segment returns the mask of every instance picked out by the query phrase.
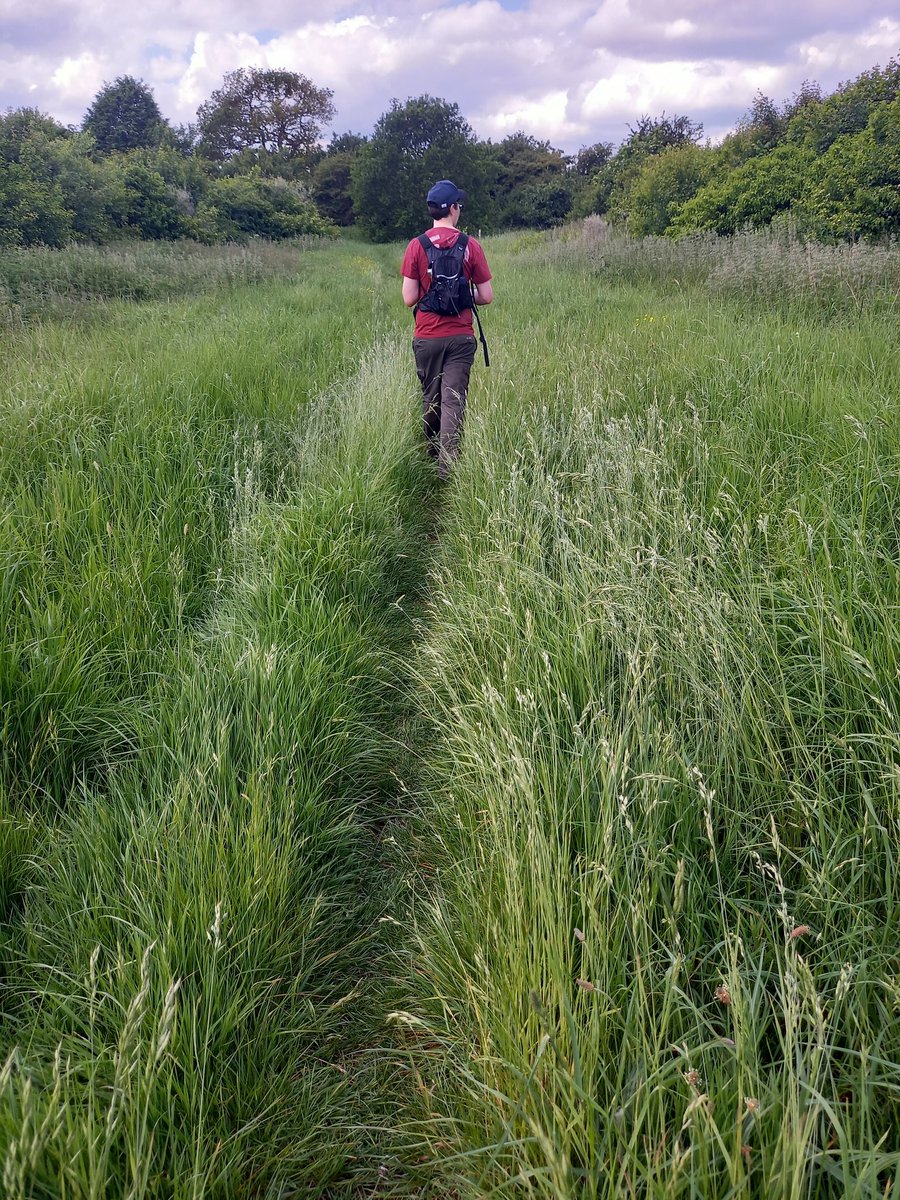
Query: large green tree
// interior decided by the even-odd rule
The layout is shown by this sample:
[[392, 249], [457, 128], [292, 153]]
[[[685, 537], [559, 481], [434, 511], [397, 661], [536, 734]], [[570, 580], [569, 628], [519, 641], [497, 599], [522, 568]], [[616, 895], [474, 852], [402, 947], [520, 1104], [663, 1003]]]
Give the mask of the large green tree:
[[661, 235], [666, 233], [678, 211], [712, 176], [717, 159], [714, 150], [689, 143], [681, 146], [673, 146], [645, 160], [633, 181], [624, 202], [627, 209], [627, 228], [633, 236]]
[[274, 173], [280, 173], [294, 165], [308, 166], [317, 153], [323, 126], [334, 118], [331, 89], [318, 86], [303, 74], [286, 70], [249, 67], [225, 74], [223, 85], [198, 109], [196, 131], [199, 151], [206, 157], [220, 162], [239, 156]]
[[703, 133], [703, 126], [684, 115], [667, 116], [663, 113], [658, 117], [641, 116], [635, 126], [629, 127], [628, 136], [612, 157], [594, 174], [582, 195], [578, 209], [580, 216], [590, 212], [609, 213], [614, 220], [624, 220], [628, 214], [624, 201], [645, 160], [674, 146], [685, 146], [697, 142]]
[[479, 219], [480, 190], [484, 177], [483, 156], [470, 126], [461, 114], [458, 105], [426, 94], [402, 103], [394, 98], [389, 110], [379, 118], [369, 143], [361, 148], [353, 164], [351, 190], [358, 223], [371, 240], [383, 242], [410, 237], [421, 230], [427, 219], [425, 201], [428, 189], [437, 179], [450, 178], [470, 195], [470, 203], [466, 209], [467, 224]]
[[816, 156], [806, 148], [783, 143], [767, 154], [752, 158], [736, 169], [706, 184], [681, 206], [672, 222], [672, 232], [678, 234], [704, 230], [714, 231], [721, 234], [732, 234], [750, 226], [756, 227], [768, 224], [777, 213], [788, 211], [810, 185], [814, 173]]
[[889, 103], [876, 104], [865, 130], [836, 139], [817, 162], [810, 187], [798, 198], [795, 208], [806, 230], [814, 236], [824, 240], [855, 240], [862, 237], [872, 239], [900, 236], [900, 96]]
[[490, 175], [488, 191], [493, 201], [498, 223], [503, 226], [547, 227], [564, 218], [571, 207], [571, 195], [567, 180], [568, 160], [562, 151], [520, 130], [508, 136], [496, 144], [488, 143], [485, 147], [486, 161]]
[[102, 153], [121, 152], [157, 146], [165, 139], [167, 127], [151, 91], [142, 81], [129, 76], [122, 76], [103, 86], [97, 94], [84, 117], [83, 129], [93, 135], [97, 150]]

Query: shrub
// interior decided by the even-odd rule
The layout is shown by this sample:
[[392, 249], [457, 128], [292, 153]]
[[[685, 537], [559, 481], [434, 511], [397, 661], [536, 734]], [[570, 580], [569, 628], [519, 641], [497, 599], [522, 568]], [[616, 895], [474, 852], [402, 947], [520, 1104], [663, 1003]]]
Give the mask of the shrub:
[[680, 207], [696, 193], [710, 178], [717, 158], [714, 152], [691, 144], [671, 148], [645, 161], [627, 195], [625, 205], [628, 212], [627, 222], [629, 232], [636, 236], [659, 235], [666, 232]]
[[865, 130], [857, 134], [837, 138], [819, 162], [813, 187], [798, 203], [798, 210], [807, 228], [815, 237], [826, 240], [867, 238], [872, 239], [900, 234], [900, 98], [874, 111]]
[[722, 179], [708, 183], [683, 205], [671, 225], [672, 232], [680, 233], [711, 230], [720, 233], [733, 233], [747, 226], [757, 227], [768, 223], [778, 213], [789, 209], [809, 184], [809, 173], [815, 162], [815, 155], [809, 150], [793, 145], [781, 145], [766, 155], [751, 159]]
[[71, 232], [70, 216], [65, 207], [62, 192], [56, 182], [37, 178], [29, 167], [20, 163], [0, 164], [0, 245], [13, 246], [45, 245], [55, 247], [63, 245]]
[[332, 236], [336, 227], [319, 213], [303, 189], [287, 180], [255, 177], [221, 178], [212, 183], [197, 212], [197, 230], [205, 240], [244, 240], [250, 235], [276, 240], [304, 235]]

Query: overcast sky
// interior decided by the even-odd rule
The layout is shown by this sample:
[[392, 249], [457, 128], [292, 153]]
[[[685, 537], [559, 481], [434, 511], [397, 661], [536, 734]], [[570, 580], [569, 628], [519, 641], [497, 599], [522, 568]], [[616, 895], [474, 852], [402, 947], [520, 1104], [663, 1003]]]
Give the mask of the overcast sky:
[[601, 139], [619, 143], [639, 115], [684, 114], [700, 122], [713, 140], [731, 129], [759, 89], [779, 101], [793, 94], [805, 78], [816, 80], [826, 89], [900, 53], [900, 11], [895, 0], [606, 0], [602, 3], [567, 0], [428, 0], [417, 3], [383, 0], [75, 0], [0, 0], [0, 109], [31, 105], [75, 125], [103, 82], [127, 73], [151, 85], [164, 115], [176, 123], [190, 121], [227, 70], [254, 65], [293, 69], [332, 89], [337, 113], [333, 129], [367, 132], [393, 99], [428, 93], [455, 101], [480, 137], [497, 139], [520, 128], [570, 152]]

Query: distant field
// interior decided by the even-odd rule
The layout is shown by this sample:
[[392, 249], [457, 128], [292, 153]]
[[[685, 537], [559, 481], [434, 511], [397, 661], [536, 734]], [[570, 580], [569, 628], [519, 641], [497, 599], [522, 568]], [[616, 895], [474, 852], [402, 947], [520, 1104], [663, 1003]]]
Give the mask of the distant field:
[[221, 249], [77, 251], [0, 257], [2, 645], [0, 649], [0, 1031], [0, 1153], [6, 1195], [17, 1197], [533, 1196], [873, 1197], [893, 1193], [900, 1163], [900, 570], [897, 250], [804, 248], [774, 233], [721, 242], [624, 242], [592, 224], [557, 236], [509, 235], [487, 244], [498, 300], [485, 315], [493, 365], [475, 367], [463, 459], [450, 486], [440, 490], [419, 454], [416, 384], [397, 282], [400, 249], [347, 244]]

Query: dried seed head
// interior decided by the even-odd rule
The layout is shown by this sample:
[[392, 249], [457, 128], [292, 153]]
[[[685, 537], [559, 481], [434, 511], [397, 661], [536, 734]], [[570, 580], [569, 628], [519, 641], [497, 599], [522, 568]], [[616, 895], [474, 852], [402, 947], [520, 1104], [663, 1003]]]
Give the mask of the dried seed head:
[[722, 1005], [727, 1006], [731, 1005], [732, 1001], [732, 996], [728, 987], [724, 983], [719, 985], [715, 990], [714, 996]]
[[807, 935], [811, 932], [807, 925], [798, 925], [792, 929], [789, 935], [789, 940], [794, 940]]
[[759, 1111], [760, 1105], [758, 1098], [748, 1097], [745, 1100], [745, 1109], [748, 1114], [754, 1115]]
[[596, 991], [594, 984], [587, 980], [579, 978], [575, 981], [577, 986], [586, 992], [591, 993]]
[[689, 1085], [696, 1088], [700, 1087], [702, 1080], [699, 1070], [692, 1068], [685, 1072], [684, 1073], [684, 1078]]
[[583, 943], [585, 942], [585, 935], [582, 930], [575, 926], [574, 931], [574, 935], [578, 942]]

